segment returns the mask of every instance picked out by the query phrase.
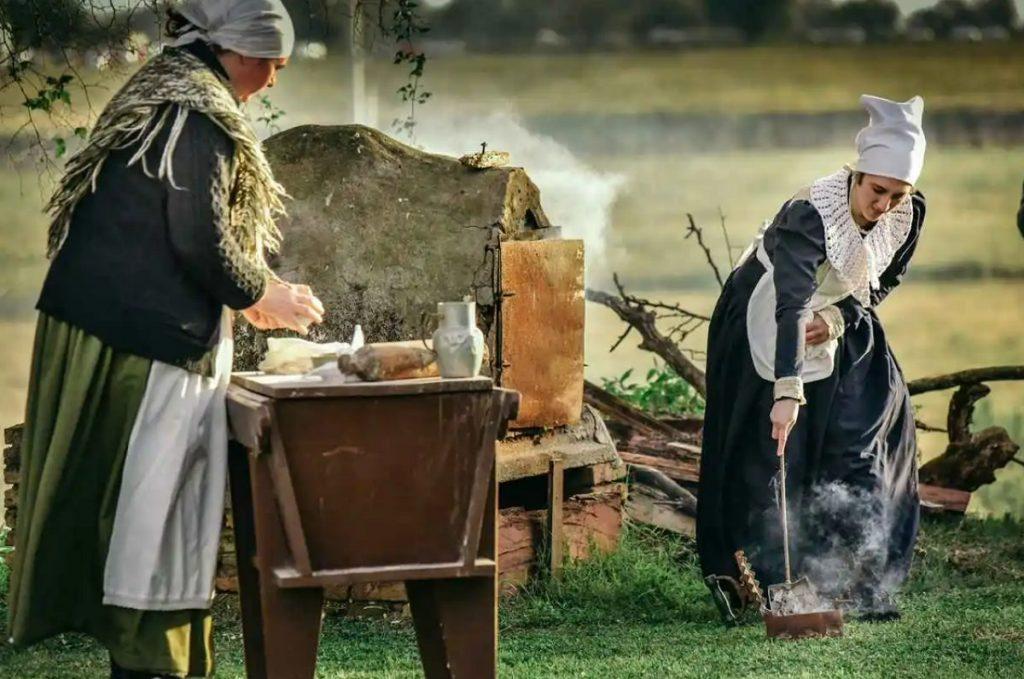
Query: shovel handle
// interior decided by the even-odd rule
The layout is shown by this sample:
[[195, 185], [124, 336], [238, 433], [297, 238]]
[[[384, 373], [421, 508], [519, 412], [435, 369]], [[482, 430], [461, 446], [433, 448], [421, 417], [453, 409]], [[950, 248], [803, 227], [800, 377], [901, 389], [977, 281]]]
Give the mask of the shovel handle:
[[783, 549], [784, 555], [785, 577], [787, 585], [791, 582], [791, 574], [789, 540], [786, 486], [786, 473], [785, 450], [788, 437], [787, 433], [783, 433], [778, 440], [777, 454], [780, 466], [780, 503], [783, 538]]

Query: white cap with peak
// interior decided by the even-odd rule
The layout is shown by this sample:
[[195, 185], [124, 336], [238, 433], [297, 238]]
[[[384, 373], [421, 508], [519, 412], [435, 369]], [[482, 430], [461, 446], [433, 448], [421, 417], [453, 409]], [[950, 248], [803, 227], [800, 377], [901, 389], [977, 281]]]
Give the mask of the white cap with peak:
[[856, 135], [856, 142], [859, 156], [855, 169], [860, 172], [888, 177], [906, 182], [912, 185], [916, 183], [923, 169], [926, 141], [922, 125], [924, 101], [920, 95], [901, 103], [865, 94], [860, 97], [860, 101], [869, 114], [869, 124]]

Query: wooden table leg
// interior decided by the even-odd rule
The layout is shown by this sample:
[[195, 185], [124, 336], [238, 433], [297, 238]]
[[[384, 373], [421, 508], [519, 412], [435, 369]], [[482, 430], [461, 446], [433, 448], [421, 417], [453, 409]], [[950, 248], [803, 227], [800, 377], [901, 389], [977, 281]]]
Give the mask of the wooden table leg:
[[243, 634], [245, 665], [249, 679], [264, 679], [268, 678], [265, 660], [258, 570], [255, 566], [255, 533], [252, 498], [251, 479], [247, 449], [234, 441], [229, 446], [229, 471], [238, 581]]
[[277, 587], [270, 572], [270, 564], [282, 562], [287, 549], [268, 471], [264, 462], [252, 460], [247, 450], [232, 451], [230, 461], [232, 498], [235, 524], [240, 598], [241, 603], [247, 678], [252, 679], [310, 679], [314, 678], [324, 596], [322, 588], [284, 589]]
[[426, 679], [493, 679], [497, 674], [497, 577], [470, 577], [454, 579], [407, 581], [406, 585]]
[[322, 588], [298, 589], [281, 589], [272, 584], [263, 587], [263, 631], [265, 642], [267, 679], [313, 679], [316, 667], [316, 661], [321, 625], [324, 594]]

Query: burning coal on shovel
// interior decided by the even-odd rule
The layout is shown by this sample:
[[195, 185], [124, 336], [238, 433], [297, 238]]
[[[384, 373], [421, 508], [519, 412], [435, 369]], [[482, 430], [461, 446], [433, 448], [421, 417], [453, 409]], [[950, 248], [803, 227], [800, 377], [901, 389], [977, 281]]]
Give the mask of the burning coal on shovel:
[[[812, 583], [804, 576], [793, 581], [791, 570], [789, 532], [786, 487], [786, 469], [785, 452], [787, 437], [783, 435], [779, 437], [778, 454], [780, 465], [779, 488], [779, 500], [782, 528], [785, 575], [785, 582], [769, 585], [767, 589], [767, 607], [762, 607], [762, 617], [765, 623], [768, 637], [783, 639], [798, 639], [811, 637], [842, 636], [843, 617], [841, 612], [819, 596]], [[742, 557], [738, 553], [737, 561]]]

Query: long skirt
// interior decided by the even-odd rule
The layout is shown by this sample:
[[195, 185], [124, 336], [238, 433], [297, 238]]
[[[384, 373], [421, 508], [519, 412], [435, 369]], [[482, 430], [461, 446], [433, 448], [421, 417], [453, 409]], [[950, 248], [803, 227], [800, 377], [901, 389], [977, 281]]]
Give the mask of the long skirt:
[[[171, 517], [186, 510], [177, 505], [196, 503], [195, 482], [206, 480], [195, 471], [211, 466], [207, 460], [194, 460], [173, 475], [155, 465], [148, 475], [130, 468], [140, 466], [139, 454], [130, 450], [132, 440], [147, 441], [135, 431], [137, 421], [160, 406], [152, 404], [152, 391], [160, 363], [111, 349], [98, 339], [65, 323], [41, 314], [36, 334], [21, 456], [21, 479], [9, 604], [9, 641], [24, 646], [65, 631], [85, 632], [100, 641], [120, 668], [176, 676], [207, 676], [213, 672], [212, 628], [208, 594], [201, 603], [181, 606], [113, 605], [103, 602], [113, 583], [126, 582], [118, 573], [130, 571], [137, 563], [120, 554], [107, 563], [113, 543], [135, 544], [139, 556], [160, 553], [159, 544], [168, 542], [167, 535], [150, 536], [123, 515], [154, 514]], [[218, 521], [224, 506], [209, 502], [207, 522]], [[179, 524], [169, 521], [165, 533], [183, 532]], [[148, 449], [157, 458], [165, 457], [167, 450]], [[220, 482], [220, 497], [223, 501], [223, 479], [214, 475], [213, 483]], [[160, 581], [157, 569], [146, 580]], [[167, 493], [160, 490], [169, 484], [178, 484]], [[215, 498], [219, 489], [211, 488], [208, 495]]]
[[[805, 384], [806, 401], [788, 440], [786, 452], [786, 484], [793, 578], [805, 574], [821, 594], [839, 601], [846, 608], [869, 614], [893, 611], [893, 596], [908, 575], [919, 521], [914, 414], [906, 384], [875, 313], [856, 304], [857, 321], [848, 323], [837, 350], [834, 373], [826, 379]], [[744, 550], [762, 586], [785, 581], [778, 485], [780, 474], [776, 440], [772, 440], [769, 413], [773, 403], [773, 384], [758, 376], [751, 358], [746, 325], [747, 306], [754, 287], [766, 269], [752, 257], [731, 274], [714, 312], [709, 330], [707, 369], [707, 398], [700, 477], [697, 528], [698, 551], [704, 575], [738, 577], [735, 551]]]

